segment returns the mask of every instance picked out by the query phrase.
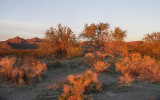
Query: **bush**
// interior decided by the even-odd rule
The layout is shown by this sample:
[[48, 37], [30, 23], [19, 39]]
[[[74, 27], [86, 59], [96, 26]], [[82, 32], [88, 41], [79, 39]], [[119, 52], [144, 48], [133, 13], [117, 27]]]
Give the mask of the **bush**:
[[86, 53], [84, 57], [89, 58], [94, 58], [96, 56], [92, 53]]
[[119, 72], [120, 70], [123, 76], [119, 79], [121, 79], [121, 83], [127, 83], [127, 84], [131, 83], [134, 79], [143, 80], [147, 80], [151, 81], [160, 82], [160, 62], [156, 62], [155, 60], [148, 56], [146, 56], [142, 57], [141, 55], [137, 53], [134, 53], [132, 54], [128, 57], [127, 57], [121, 62], [116, 63], [116, 68]]
[[107, 69], [110, 65], [110, 63], [109, 65], [106, 61], [106, 63], [102, 61], [98, 61], [94, 63], [93, 68], [99, 73], [101, 73]]
[[21, 86], [22, 85], [28, 85], [32, 84], [37, 81], [42, 80], [41, 78], [41, 74], [43, 74], [47, 69], [47, 68], [46, 64], [44, 64], [39, 61], [29, 57], [23, 58], [10, 57], [6, 57], [2, 59], [1, 58], [0, 64], [1, 68], [0, 66], [0, 73], [2, 73], [6, 81], [11, 81], [9, 82], [15, 83]]
[[122, 41], [113, 41], [105, 43], [105, 45], [104, 49], [105, 53], [107, 53], [115, 56], [116, 55], [120, 55], [124, 57], [128, 56], [128, 49], [126, 43]]
[[87, 96], [87, 95], [84, 94], [89, 94], [87, 93], [98, 91], [100, 89], [101, 85], [98, 81], [97, 78], [97, 74], [92, 72], [91, 70], [88, 70], [83, 77], [83, 75], [73, 76], [75, 75], [69, 75], [68, 78], [69, 82], [70, 80], [70, 84], [64, 86], [63, 92], [64, 92], [60, 97], [59, 95], [59, 100], [81, 100], [88, 97]]
[[149, 56], [154, 57], [159, 60], [160, 58], [160, 43], [151, 43], [141, 42], [138, 46], [137, 48], [133, 49], [133, 52], [140, 53], [140, 54]]
[[46, 31], [45, 35], [45, 39], [39, 46], [39, 50], [42, 54], [49, 55], [53, 55], [57, 58], [72, 57], [77, 57], [81, 55], [81, 51], [78, 45], [79, 41], [77, 40], [75, 35], [73, 33], [71, 29], [72, 28], [70, 28], [66, 26], [62, 26], [60, 23], [57, 28], [57, 29], [52, 27], [48, 30]]
[[140, 42], [137, 47], [133, 49], [133, 52], [141, 53], [140, 54], [149, 56], [154, 57], [159, 60], [160, 58], [160, 32], [154, 32], [150, 34], [146, 34], [144, 38], [143, 37], [143, 42]]
[[67, 57], [72, 58], [74, 58], [83, 56], [83, 54], [81, 48], [77, 46], [78, 47], [69, 47], [67, 50]]

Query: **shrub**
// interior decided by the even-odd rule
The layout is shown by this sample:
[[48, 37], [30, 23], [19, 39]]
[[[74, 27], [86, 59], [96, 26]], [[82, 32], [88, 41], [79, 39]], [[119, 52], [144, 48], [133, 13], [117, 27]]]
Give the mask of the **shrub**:
[[87, 95], [84, 94], [89, 94], [87, 93], [98, 91], [100, 89], [101, 85], [98, 81], [97, 78], [97, 74], [93, 72], [90, 70], [88, 70], [83, 77], [83, 75], [73, 76], [75, 75], [69, 75], [68, 78], [69, 82], [70, 80], [70, 84], [64, 86], [63, 92], [64, 92], [60, 97], [59, 95], [59, 100], [81, 100], [88, 97], [87, 96]]
[[142, 39], [146, 42], [151, 43], [155, 43], [160, 42], [160, 32], [154, 32], [150, 34], [149, 33], [145, 35], [146, 36]]
[[67, 50], [67, 57], [72, 58], [81, 57], [83, 55], [82, 51], [80, 47], [69, 47]]
[[83, 53], [86, 54], [84, 53], [88, 53], [96, 51], [96, 47], [95, 49], [96, 45], [94, 41], [83, 41], [79, 43], [80, 47], [81, 48]]
[[135, 52], [140, 53], [140, 54], [149, 56], [154, 57], [159, 60], [160, 58], [160, 32], [154, 32], [150, 34], [149, 33], [144, 36], [143, 41], [144, 42], [140, 42], [137, 46], [138, 47], [133, 47], [135, 48], [131, 51]]
[[94, 58], [96, 56], [92, 53], [86, 53], [84, 57], [89, 58]]
[[27, 57], [25, 58], [8, 57], [4, 57], [6, 58], [1, 59], [0, 64], [1, 68], [0, 66], [0, 73], [2, 73], [6, 81], [11, 81], [9, 82], [15, 83], [19, 85], [28, 85], [32, 84], [36, 81], [41, 80], [41, 74], [43, 74], [47, 69], [47, 68], [46, 64], [44, 64], [39, 61], [32, 58]]
[[105, 53], [107, 53], [113, 55], [120, 55], [124, 57], [128, 56], [128, 49], [126, 44], [124, 43], [126, 42], [120, 41], [113, 41], [105, 43], [105, 45], [104, 49]]
[[86, 64], [90, 66], [90, 67], [94, 67], [92, 66], [96, 63], [95, 62], [99, 61], [103, 61], [103, 59], [98, 57], [89, 57], [83, 62]]
[[107, 69], [110, 65], [110, 63], [109, 65], [106, 61], [106, 63], [102, 61], [98, 61], [94, 63], [93, 68], [99, 73], [101, 73]]
[[58, 58], [69, 57], [76, 57], [80, 55], [80, 50], [78, 45], [79, 41], [77, 41], [76, 37], [73, 33], [71, 29], [72, 28], [70, 28], [66, 26], [62, 26], [60, 23], [57, 28], [57, 29], [52, 27], [48, 30], [46, 31], [45, 36], [45, 40], [39, 45], [39, 49], [42, 54], [51, 55], [53, 55]]
[[106, 54], [98, 51], [96, 51], [96, 56], [103, 59], [105, 58]]
[[133, 49], [133, 52], [141, 53], [140, 54], [149, 56], [154, 57], [157, 59], [160, 59], [160, 43], [151, 43], [141, 42], [138, 46], [137, 48]]
[[119, 72], [120, 70], [123, 76], [119, 79], [121, 79], [121, 83], [125, 83], [129, 84], [130, 83], [135, 79], [142, 80], [146, 80], [160, 82], [160, 62], [156, 62], [155, 60], [148, 56], [146, 56], [142, 57], [141, 55], [137, 53], [132, 53], [134, 54], [130, 54], [130, 56], [125, 58], [122, 62], [120, 62], [116, 63], [116, 68]]

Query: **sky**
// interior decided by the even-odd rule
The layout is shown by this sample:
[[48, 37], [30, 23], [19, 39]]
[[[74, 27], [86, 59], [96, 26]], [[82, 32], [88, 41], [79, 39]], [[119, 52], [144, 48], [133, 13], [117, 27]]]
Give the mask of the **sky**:
[[59, 23], [66, 26], [70, 27], [74, 33], [78, 36], [84, 28], [84, 25], [93, 23], [97, 24], [100, 22], [109, 23], [112, 30], [115, 27], [119, 27], [123, 30], [127, 30], [127, 36], [126, 41], [135, 41], [142, 40], [145, 34], [160, 31], [160, 0], [0, 0], [0, 41], [6, 40], [13, 37], [18, 36], [25, 38], [31, 38], [36, 37], [43, 38], [46, 30], [52, 26], [56, 28]]

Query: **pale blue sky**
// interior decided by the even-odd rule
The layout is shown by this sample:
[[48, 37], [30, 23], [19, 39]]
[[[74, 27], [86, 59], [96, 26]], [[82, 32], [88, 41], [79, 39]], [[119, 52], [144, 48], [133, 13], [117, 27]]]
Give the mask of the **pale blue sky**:
[[11, 38], [15, 36], [19, 36], [25, 38], [39, 37], [43, 37], [46, 30], [51, 26], [56, 27], [58, 23], [65, 25], [71, 28], [77, 36], [84, 28], [84, 24], [89, 23], [95, 23], [104, 22], [104, 23], [108, 22], [112, 29], [118, 26], [124, 30], [128, 30], [126, 41], [132, 41], [141, 40], [146, 33], [150, 33], [160, 31], [160, 0], [0, 0], [0, 40], [5, 40]]

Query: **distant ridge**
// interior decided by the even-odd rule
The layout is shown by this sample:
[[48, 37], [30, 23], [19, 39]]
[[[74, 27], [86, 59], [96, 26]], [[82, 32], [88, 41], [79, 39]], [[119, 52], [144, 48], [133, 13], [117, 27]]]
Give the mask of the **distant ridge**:
[[132, 49], [138, 47], [138, 45], [139, 45], [144, 41], [132, 41], [130, 42], [126, 42], [129, 49]]
[[[17, 37], [12, 38], [5, 41], [0, 41], [0, 46], [1, 48], [6, 50], [13, 49], [36, 49], [38, 48], [38, 44], [40, 44], [43, 40], [44, 39], [37, 38], [37, 37], [29, 39], [24, 39], [20, 37], [17, 36]], [[132, 41], [130, 42], [126, 42], [127, 45], [129, 49], [132, 49], [136, 47], [141, 43], [143, 42], [141, 41]], [[96, 44], [92, 41], [93, 42], [87, 41], [82, 41], [81, 43], [80, 41], [80, 46], [89, 47], [87, 46], [91, 47]]]
[[1, 48], [4, 49], [8, 50], [9, 49], [37, 49], [38, 46], [38, 42], [39, 43], [43, 40], [41, 39], [36, 37], [31, 39], [24, 39], [20, 37], [17, 36], [17, 37], [12, 38], [5, 41], [1, 41], [0, 44]]

